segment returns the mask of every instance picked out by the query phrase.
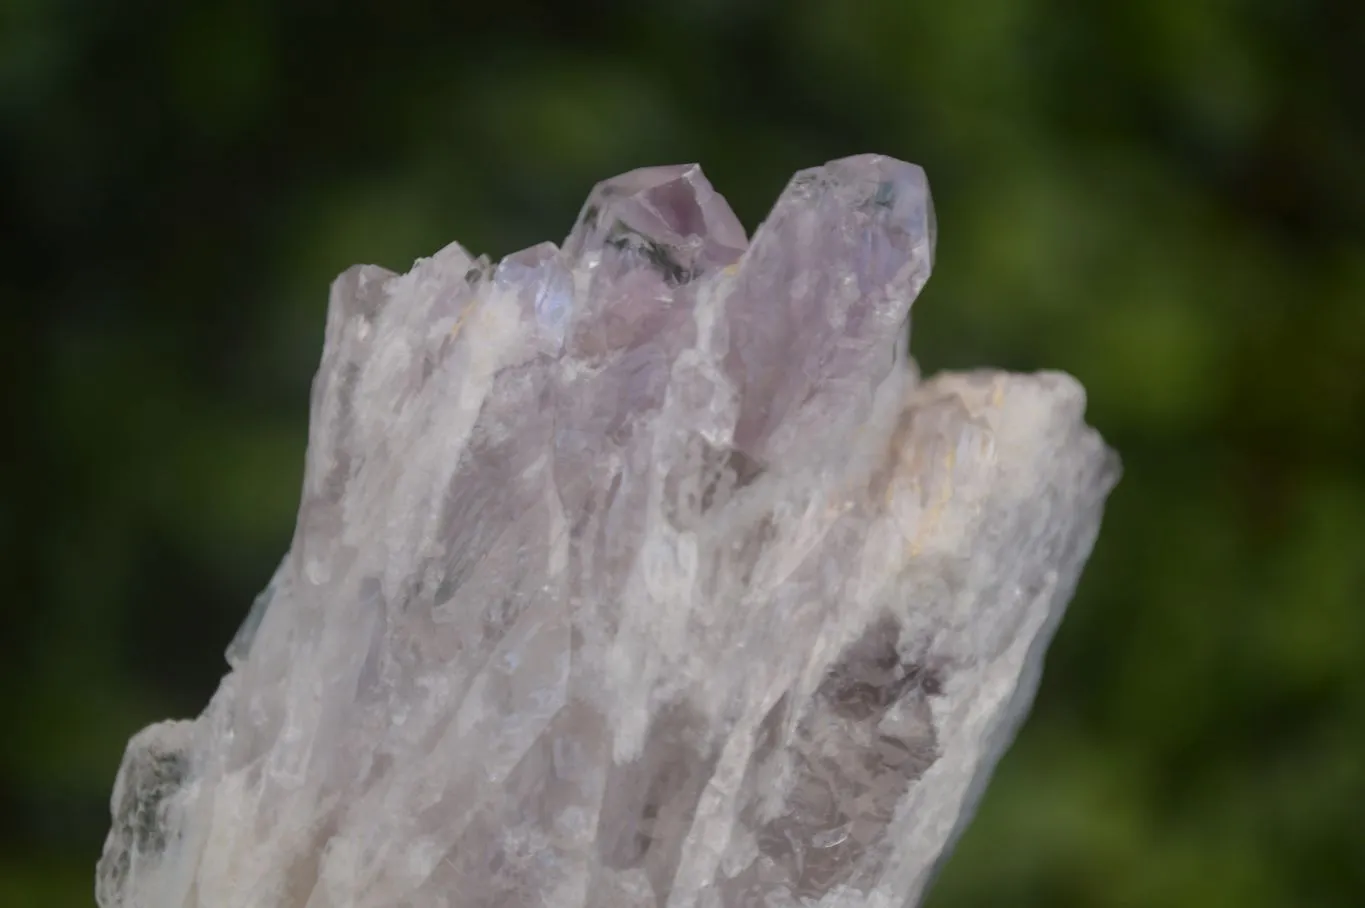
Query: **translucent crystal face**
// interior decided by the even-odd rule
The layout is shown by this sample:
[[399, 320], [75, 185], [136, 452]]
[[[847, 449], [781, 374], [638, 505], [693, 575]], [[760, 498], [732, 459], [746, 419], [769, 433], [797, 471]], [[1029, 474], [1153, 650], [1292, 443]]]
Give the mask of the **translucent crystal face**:
[[579, 263], [608, 250], [652, 247], [660, 258], [656, 266], [665, 273], [673, 272], [675, 278], [692, 277], [735, 263], [748, 245], [744, 229], [724, 200], [714, 191], [697, 165], [645, 167], [596, 185], [564, 246], [565, 253]]
[[307, 468], [294, 544], [228, 651], [232, 670], [198, 720], [150, 726], [131, 741], [113, 793], [114, 824], [99, 869], [97, 895], [103, 908], [394, 908], [398, 906], [604, 908], [910, 905], [918, 899], [1029, 704], [1044, 650], [1088, 554], [1117, 462], [1082, 420], [1083, 391], [1067, 376], [970, 373], [919, 381], [906, 354], [907, 316], [933, 265], [935, 220], [923, 171], [890, 158], [864, 154], [797, 174], [751, 241], [696, 166], [644, 168], [596, 186], [562, 249], [543, 243], [492, 264], [452, 244], [400, 276], [370, 266], [351, 269], [334, 283], [321, 368], [314, 383]]

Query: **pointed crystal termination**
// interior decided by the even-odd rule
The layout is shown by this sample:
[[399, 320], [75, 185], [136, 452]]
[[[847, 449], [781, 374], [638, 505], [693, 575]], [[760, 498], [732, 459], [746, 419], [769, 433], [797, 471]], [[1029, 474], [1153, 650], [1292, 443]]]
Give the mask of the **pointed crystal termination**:
[[867, 154], [797, 174], [749, 246], [736, 219], [696, 167], [647, 168], [598, 185], [562, 250], [545, 243], [491, 264], [453, 244], [400, 276], [372, 267], [351, 269], [334, 283], [321, 367], [314, 385], [303, 495], [293, 545], [227, 651], [231, 670], [198, 720], [156, 724], [131, 739], [114, 788], [113, 823], [96, 878], [102, 908], [883, 908], [916, 904], [1028, 709], [1046, 648], [1092, 547], [1118, 461], [1083, 420], [1084, 391], [1067, 375], [972, 372], [919, 380], [907, 353], [907, 314], [931, 269], [936, 231], [928, 187], [919, 167]]
[[726, 369], [743, 393], [744, 404], [736, 431], [736, 444], [762, 460], [803, 438], [834, 429], [837, 434], [864, 420], [874, 390], [891, 369], [896, 338], [904, 334], [910, 306], [930, 276], [936, 238], [932, 201], [923, 169], [885, 156], [861, 155], [796, 174], [756, 236], [726, 312], [731, 327]]
[[672, 319], [687, 319], [692, 289], [678, 289], [737, 261], [748, 243], [744, 230], [724, 199], [713, 189], [697, 164], [641, 168], [595, 186], [564, 246], [564, 252], [590, 283], [576, 316], [575, 351], [585, 356], [600, 355], [631, 346], [661, 332], [663, 324]]
[[679, 278], [721, 268], [737, 260], [748, 244], [744, 229], [722, 197], [715, 192], [697, 164], [641, 168], [595, 186], [563, 248], [568, 255], [578, 261], [608, 249], [650, 244], [656, 248], [652, 254], [669, 259], [660, 267], [676, 271]]

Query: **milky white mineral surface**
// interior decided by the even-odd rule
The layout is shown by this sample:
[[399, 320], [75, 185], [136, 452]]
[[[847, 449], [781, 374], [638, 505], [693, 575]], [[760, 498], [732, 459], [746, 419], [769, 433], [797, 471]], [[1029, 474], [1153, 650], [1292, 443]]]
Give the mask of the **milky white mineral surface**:
[[350, 269], [333, 284], [322, 363], [314, 385], [305, 482], [293, 545], [227, 653], [231, 670], [198, 720], [156, 724], [131, 739], [112, 796], [113, 826], [98, 868], [97, 897], [103, 908], [766, 908], [914, 905], [964, 823], [1034, 695], [1043, 655], [1093, 544], [1118, 462], [1083, 420], [1083, 388], [1065, 374], [962, 373], [921, 381], [907, 353], [909, 308], [930, 274], [936, 233], [928, 185], [919, 167], [869, 154], [798, 173], [752, 240], [696, 166], [641, 169], [596, 186], [563, 248], [540, 244], [492, 264], [452, 244], [399, 276], [374, 266]]

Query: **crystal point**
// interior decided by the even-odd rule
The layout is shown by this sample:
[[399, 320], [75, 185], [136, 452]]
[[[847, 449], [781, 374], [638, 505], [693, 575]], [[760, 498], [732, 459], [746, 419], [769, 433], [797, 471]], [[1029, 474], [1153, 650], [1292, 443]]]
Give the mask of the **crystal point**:
[[896, 339], [904, 334], [911, 305], [930, 276], [935, 240], [933, 207], [925, 174], [920, 167], [878, 155], [859, 155], [796, 174], [757, 233], [736, 282], [728, 313], [731, 331], [726, 370], [744, 393], [745, 404], [736, 427], [736, 443], [761, 459], [830, 427], [845, 431], [866, 416], [873, 391], [890, 369]]
[[562, 249], [545, 243], [489, 263], [452, 244], [400, 276], [370, 266], [349, 270], [333, 284], [322, 363], [314, 385], [303, 495], [292, 546], [227, 651], [231, 670], [198, 720], [153, 725], [130, 740], [112, 795], [113, 823], [96, 876], [101, 908], [873, 908], [917, 904], [1030, 704], [1044, 652], [1091, 549], [1118, 461], [1083, 420], [1084, 390], [1062, 374], [949, 373], [921, 382], [907, 355], [907, 316], [932, 267], [936, 228], [927, 181], [918, 166], [865, 154], [797, 174], [751, 242], [696, 166], [644, 168], [598, 185]]
[[737, 260], [747, 245], [746, 232], [721, 195], [717, 194], [697, 164], [645, 167], [598, 184], [591, 193], [564, 247], [570, 256], [581, 260], [613, 247], [618, 249], [634, 244], [654, 244], [678, 273], [689, 276], [728, 265]]

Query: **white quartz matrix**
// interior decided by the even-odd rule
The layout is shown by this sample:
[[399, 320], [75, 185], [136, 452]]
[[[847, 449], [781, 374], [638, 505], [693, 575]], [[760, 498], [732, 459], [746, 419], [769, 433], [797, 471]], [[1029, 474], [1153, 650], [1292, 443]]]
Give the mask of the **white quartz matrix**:
[[1031, 703], [1045, 650], [1091, 549], [1119, 463], [1083, 420], [1084, 390], [1066, 374], [956, 373], [921, 381], [908, 355], [910, 307], [932, 270], [936, 226], [924, 171], [888, 157], [863, 154], [796, 174], [752, 240], [697, 166], [648, 167], [597, 185], [562, 249], [546, 242], [492, 263], [452, 244], [400, 276], [370, 265], [347, 270], [332, 286], [322, 361], [313, 389], [306, 473], [293, 545], [227, 654], [231, 669], [200, 718], [150, 726], [130, 741], [112, 796], [113, 825], [97, 873], [102, 908], [898, 908], [917, 904]]

